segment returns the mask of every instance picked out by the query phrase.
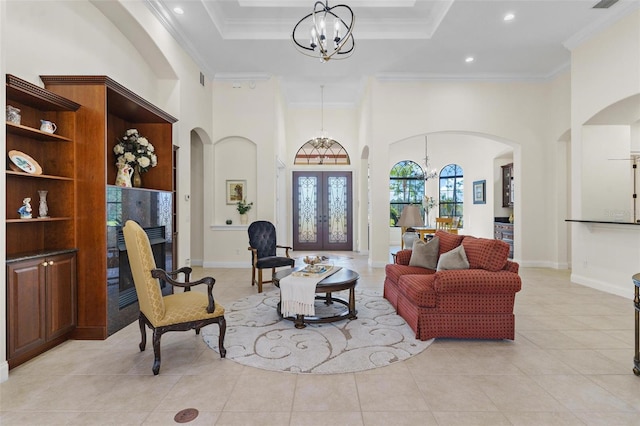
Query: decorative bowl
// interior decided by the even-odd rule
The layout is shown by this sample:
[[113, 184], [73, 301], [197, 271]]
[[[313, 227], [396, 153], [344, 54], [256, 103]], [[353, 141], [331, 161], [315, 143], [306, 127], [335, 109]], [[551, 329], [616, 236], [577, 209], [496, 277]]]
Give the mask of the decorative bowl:
[[318, 256], [306, 256], [303, 258], [303, 262], [308, 265], [315, 265], [321, 262], [322, 260], [322, 258]]

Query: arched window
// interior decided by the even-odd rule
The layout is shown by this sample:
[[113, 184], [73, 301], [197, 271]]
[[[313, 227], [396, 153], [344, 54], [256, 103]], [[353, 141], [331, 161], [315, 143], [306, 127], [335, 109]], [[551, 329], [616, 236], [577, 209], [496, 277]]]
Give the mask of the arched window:
[[325, 138], [316, 138], [306, 142], [298, 151], [295, 156], [294, 164], [299, 165], [350, 165], [350, 160], [349, 155], [341, 144], [333, 139]]
[[422, 211], [422, 202], [424, 195], [424, 172], [420, 165], [412, 161], [404, 160], [395, 164], [391, 170], [390, 175], [390, 226], [396, 226], [401, 214], [403, 208], [409, 204], [415, 204], [419, 205]]
[[446, 166], [441, 170], [439, 180], [439, 217], [451, 217], [458, 218], [458, 227], [461, 222], [463, 215], [463, 192], [464, 186], [463, 171], [461, 167], [455, 164], [451, 164]]

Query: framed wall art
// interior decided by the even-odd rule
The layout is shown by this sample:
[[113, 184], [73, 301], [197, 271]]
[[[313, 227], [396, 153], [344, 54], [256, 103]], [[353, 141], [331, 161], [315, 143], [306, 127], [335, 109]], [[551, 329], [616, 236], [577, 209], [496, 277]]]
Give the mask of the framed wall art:
[[486, 204], [486, 180], [479, 181], [473, 181], [473, 204]]
[[246, 196], [246, 180], [226, 180], [226, 204], [235, 204], [239, 201], [242, 201]]

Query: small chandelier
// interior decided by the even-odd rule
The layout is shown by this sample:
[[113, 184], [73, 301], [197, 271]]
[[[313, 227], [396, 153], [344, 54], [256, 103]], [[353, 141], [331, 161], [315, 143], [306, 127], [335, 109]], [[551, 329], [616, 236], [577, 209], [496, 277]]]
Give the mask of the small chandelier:
[[424, 177], [425, 181], [435, 178], [438, 176], [438, 172], [436, 168], [429, 170], [430, 166], [428, 152], [428, 144], [427, 137], [425, 134], [425, 156], [424, 160], [425, 172]]
[[[303, 17], [295, 26], [292, 32], [292, 40], [297, 50], [307, 56], [319, 58], [321, 62], [326, 62], [333, 58], [338, 59], [345, 59], [351, 56], [355, 47], [355, 43], [352, 33], [355, 17], [351, 8], [346, 5], [337, 5], [330, 8], [327, 1], [315, 1], [313, 12]], [[333, 16], [332, 27], [327, 29], [328, 21]], [[330, 47], [329, 38], [332, 42]]]
[[321, 87], [321, 131], [319, 136], [314, 138], [310, 139], [307, 143], [311, 144], [315, 149], [327, 149], [331, 148], [336, 141], [333, 139], [327, 136], [324, 130], [324, 87], [322, 84]]

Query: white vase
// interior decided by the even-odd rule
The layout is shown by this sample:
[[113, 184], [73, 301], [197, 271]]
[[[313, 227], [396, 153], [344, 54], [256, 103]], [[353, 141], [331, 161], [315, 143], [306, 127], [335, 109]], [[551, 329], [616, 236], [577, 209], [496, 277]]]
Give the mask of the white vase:
[[245, 212], [244, 214], [240, 214], [240, 223], [243, 224], [247, 224], [248, 222], [248, 216]]
[[48, 191], [44, 190], [39, 190], [38, 193], [40, 197], [39, 210], [39, 217], [44, 218], [50, 217], [48, 215], [47, 195]]

